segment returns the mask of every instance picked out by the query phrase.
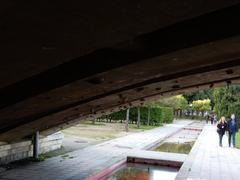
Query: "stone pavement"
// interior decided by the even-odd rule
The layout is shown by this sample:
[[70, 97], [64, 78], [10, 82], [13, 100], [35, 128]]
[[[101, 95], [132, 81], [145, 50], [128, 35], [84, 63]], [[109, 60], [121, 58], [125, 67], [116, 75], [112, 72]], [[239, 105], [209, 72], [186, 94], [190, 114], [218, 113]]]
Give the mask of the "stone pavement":
[[225, 134], [223, 141], [223, 147], [218, 147], [218, 135], [216, 131], [216, 127], [212, 125], [206, 125], [203, 130], [195, 144], [186, 160], [180, 170], [175, 180], [183, 180], [187, 179], [190, 180], [194, 179], [199, 180], [240, 180], [240, 150], [233, 148], [228, 147], [227, 137]]
[[139, 133], [132, 134], [127, 136], [115, 139], [96, 145], [88, 147], [87, 148], [72, 152], [65, 155], [52, 158], [48, 159], [43, 162], [36, 163], [19, 168], [6, 171], [0, 174], [0, 179], [17, 180], [61, 180], [65, 179], [72, 180], [76, 179], [77, 180], [84, 179], [89, 176], [101, 171], [106, 168], [115, 164], [120, 161], [126, 159], [127, 155], [135, 150], [146, 149], [156, 143], [163, 140], [182, 129], [184, 127], [193, 122], [191, 121], [185, 121], [177, 121], [172, 124], [166, 125], [162, 127]]
[[164, 152], [151, 151], [143, 150], [134, 150], [136, 151], [131, 151], [127, 156], [127, 162], [133, 163], [150, 164], [155, 165], [168, 166], [173, 167], [180, 168], [186, 159], [188, 155], [187, 154], [183, 154]]
[[195, 142], [200, 134], [202, 130], [205, 125], [205, 122], [198, 121], [194, 121], [192, 124], [185, 127], [180, 131], [169, 138], [165, 139], [163, 143], [176, 143], [180, 144], [187, 143]]

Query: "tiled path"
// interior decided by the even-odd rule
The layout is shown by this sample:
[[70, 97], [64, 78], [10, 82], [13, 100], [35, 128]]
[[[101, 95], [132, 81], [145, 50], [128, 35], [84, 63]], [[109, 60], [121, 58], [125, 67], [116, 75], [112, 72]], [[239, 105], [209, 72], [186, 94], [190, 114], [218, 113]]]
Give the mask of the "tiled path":
[[165, 152], [161, 152], [142, 150], [136, 150], [129, 153], [128, 154], [128, 162], [135, 163], [148, 163], [156, 165], [169, 166], [171, 166], [179, 168], [183, 163], [186, 159], [188, 155], [186, 154], [171, 153]]
[[134, 150], [145, 149], [155, 143], [166, 138], [171, 135], [175, 133], [185, 126], [191, 123], [191, 121], [177, 121], [177, 122], [158, 128], [140, 133], [138, 133], [108, 141], [103, 143], [85, 148], [68, 154], [68, 156], [61, 156], [49, 159], [43, 162], [38, 163], [7, 171], [0, 174], [0, 179], [17, 180], [17, 179], [26, 180], [64, 180], [62, 179], [75, 180], [73, 179], [79, 180], [83, 179], [90, 175], [92, 175], [126, 158], [128, 154], [132, 153]]
[[223, 147], [218, 147], [218, 135], [216, 132], [216, 127], [211, 125], [206, 125], [203, 130], [195, 144], [192, 150], [180, 170], [175, 180], [183, 180], [187, 179], [190, 180], [194, 179], [199, 180], [240, 180], [240, 150], [228, 147], [227, 138], [225, 134], [223, 141]]

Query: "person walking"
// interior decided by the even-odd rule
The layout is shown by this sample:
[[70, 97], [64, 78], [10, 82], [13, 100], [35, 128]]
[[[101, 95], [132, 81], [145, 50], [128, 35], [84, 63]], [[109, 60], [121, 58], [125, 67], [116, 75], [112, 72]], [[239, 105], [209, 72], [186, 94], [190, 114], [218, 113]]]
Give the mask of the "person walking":
[[237, 125], [237, 121], [235, 115], [236, 114], [232, 114], [230, 119], [229, 119], [227, 124], [228, 134], [228, 139], [229, 147], [231, 147], [231, 141], [234, 148], [236, 144], [236, 133], [238, 129]]
[[208, 124], [208, 121], [210, 117], [209, 114], [207, 114], [206, 119], [206, 124]]
[[218, 123], [217, 122], [217, 116], [218, 115], [214, 114], [214, 124]]
[[214, 121], [214, 116], [212, 115], [211, 115], [210, 119], [212, 126]]
[[222, 141], [223, 135], [224, 135], [227, 128], [227, 123], [225, 122], [225, 118], [226, 117], [222, 116], [219, 121], [217, 125], [217, 132], [219, 135], [219, 146], [223, 147], [222, 146]]

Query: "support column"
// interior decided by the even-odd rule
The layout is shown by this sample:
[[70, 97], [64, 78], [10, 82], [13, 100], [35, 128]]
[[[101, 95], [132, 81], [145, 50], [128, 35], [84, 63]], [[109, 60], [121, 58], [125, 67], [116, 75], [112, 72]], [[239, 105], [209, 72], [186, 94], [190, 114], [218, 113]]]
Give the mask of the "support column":
[[33, 136], [33, 158], [37, 159], [39, 154], [39, 130], [38, 132], [37, 130]]

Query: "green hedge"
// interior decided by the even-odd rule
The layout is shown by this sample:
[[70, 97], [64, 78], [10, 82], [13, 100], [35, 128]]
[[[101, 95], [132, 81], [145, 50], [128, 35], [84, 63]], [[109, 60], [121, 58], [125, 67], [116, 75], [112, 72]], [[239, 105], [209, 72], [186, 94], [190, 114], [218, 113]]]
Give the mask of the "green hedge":
[[[150, 125], [159, 125], [163, 123], [171, 123], [173, 120], [174, 119], [174, 115], [173, 108], [167, 107], [153, 107], [151, 108], [150, 109]], [[101, 117], [100, 119], [106, 119], [112, 121], [122, 121], [126, 119], [126, 110], [123, 110], [112, 114]], [[147, 107], [140, 107], [141, 123], [142, 124], [147, 124], [148, 118], [148, 112], [149, 108]], [[136, 107], [130, 109], [129, 117], [130, 123], [135, 123], [137, 122], [138, 112], [138, 108]]]
[[165, 123], [172, 123], [174, 118], [174, 112], [173, 108], [169, 107], [162, 107], [160, 108], [162, 113], [161, 114], [162, 117], [161, 118], [164, 122]]

